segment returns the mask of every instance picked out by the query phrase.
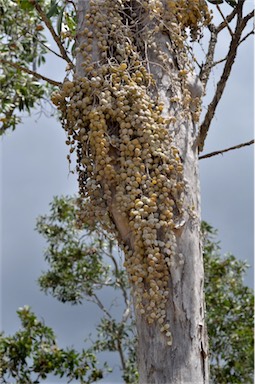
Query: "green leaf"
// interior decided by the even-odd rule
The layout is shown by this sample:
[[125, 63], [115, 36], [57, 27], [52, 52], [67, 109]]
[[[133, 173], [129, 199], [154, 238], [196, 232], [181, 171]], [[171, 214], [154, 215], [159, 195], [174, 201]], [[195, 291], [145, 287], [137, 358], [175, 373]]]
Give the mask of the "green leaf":
[[234, 8], [237, 4], [237, 1], [235, 0], [225, 0], [227, 4], [228, 4], [232, 7]]
[[58, 14], [58, 6], [57, 2], [54, 1], [52, 5], [46, 15], [49, 20], [52, 16], [54, 16]]
[[71, 51], [72, 56], [74, 57], [75, 56], [76, 42], [77, 41], [75, 41], [72, 46]]
[[65, 16], [65, 21], [68, 27], [68, 28], [72, 35], [74, 35], [76, 31], [77, 21], [77, 20], [76, 16], [71, 14], [71, 15], [67, 13]]
[[33, 10], [34, 7], [32, 3], [28, 0], [18, 0], [18, 4], [21, 9], [23, 10], [30, 11], [28, 10]]
[[63, 7], [60, 11], [60, 12], [58, 16], [57, 23], [57, 32], [59, 36], [61, 34], [62, 26], [63, 15], [65, 7]]

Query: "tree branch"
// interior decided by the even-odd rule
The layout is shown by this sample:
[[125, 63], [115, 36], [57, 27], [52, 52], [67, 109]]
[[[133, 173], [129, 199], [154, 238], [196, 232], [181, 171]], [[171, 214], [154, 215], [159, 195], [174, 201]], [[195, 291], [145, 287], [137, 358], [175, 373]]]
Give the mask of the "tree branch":
[[34, 76], [35, 78], [46, 81], [48, 83], [58, 87], [62, 86], [62, 83], [56, 81], [46, 77], [34, 71], [20, 65], [16, 63], [0, 58], [0, 62], [1, 62], [12, 67], [17, 69], [21, 71], [29, 74]]
[[252, 11], [243, 18], [243, 22], [245, 23], [245, 26], [249, 20], [254, 17], [254, 10]]
[[241, 35], [250, 17], [250, 15], [248, 19], [248, 15], [243, 19], [242, 14], [243, 1], [239, 1], [241, 2], [236, 6], [237, 14], [237, 18], [236, 27], [230, 43], [226, 61], [220, 80], [218, 81], [215, 94], [211, 102], [208, 107], [204, 120], [200, 127], [198, 138], [198, 148], [199, 152], [202, 152], [212, 119], [213, 119], [216, 109], [225, 89], [226, 84], [229, 78], [236, 56], [238, 47], [241, 39]]
[[233, 20], [237, 13], [237, 7], [235, 7], [231, 13], [226, 17], [225, 17], [224, 21], [220, 24], [218, 25], [217, 29], [217, 33], [221, 32], [221, 30], [222, 30], [229, 25], [229, 23]]
[[224, 58], [213, 63], [212, 64], [212, 68], [218, 65], [219, 64], [220, 64], [226, 61], [227, 59], [227, 57]]
[[63, 59], [63, 58], [60, 54], [56, 52], [47, 45], [44, 43], [30, 32], [27, 30], [26, 29], [26, 33], [30, 35], [31, 36], [33, 36], [33, 38], [47, 50], [55, 55], [60, 58]]
[[34, 2], [34, 5], [38, 13], [41, 17], [43, 21], [47, 27], [51, 34], [54, 40], [59, 48], [60, 52], [61, 52], [61, 56], [64, 60], [68, 62], [73, 69], [74, 65], [73, 63], [67, 54], [67, 53], [59, 37], [56, 33], [50, 21], [43, 10], [38, 2]]
[[239, 45], [241, 45], [250, 35], [254, 34], [254, 30], [253, 30], [248, 33], [240, 40]]
[[222, 154], [229, 151], [237, 149], [254, 144], [254, 142], [255, 140], [250, 140], [252, 141], [247, 142], [231, 147], [230, 147], [226, 149], [221, 150], [212, 152], [198, 157], [199, 160], [215, 156], [221, 154]]
[[99, 308], [106, 314], [108, 318], [112, 319], [112, 316], [111, 315], [107, 310], [101, 301], [95, 293], [94, 293], [90, 296], [92, 297], [91, 299], [89, 298], [88, 300], [93, 302], [98, 305]]
[[229, 25], [229, 23], [227, 19], [225, 17], [220, 8], [218, 4], [216, 4], [216, 7], [218, 11], [223, 19], [226, 26], [231, 36], [233, 36], [233, 33]]
[[[47, 50], [55, 55], [60, 58], [63, 59], [62, 55], [60, 55], [60, 54], [56, 52], [43, 42], [34, 34], [32, 33], [27, 29], [24, 30], [25, 34], [31, 35], [30, 36], [34, 39]], [[19, 26], [22, 27], [23, 27], [22, 25], [18, 23]]]
[[122, 368], [125, 373], [126, 367], [125, 358], [122, 346], [121, 337], [121, 335], [119, 335], [117, 339], [117, 349], [119, 353], [122, 367]]
[[211, 34], [211, 37], [209, 42], [208, 49], [206, 56], [206, 61], [204, 65], [202, 65], [202, 67], [200, 71], [199, 77], [205, 89], [210, 75], [211, 69], [213, 65], [214, 55], [217, 42], [217, 31], [215, 25], [211, 24], [208, 27], [208, 28]]

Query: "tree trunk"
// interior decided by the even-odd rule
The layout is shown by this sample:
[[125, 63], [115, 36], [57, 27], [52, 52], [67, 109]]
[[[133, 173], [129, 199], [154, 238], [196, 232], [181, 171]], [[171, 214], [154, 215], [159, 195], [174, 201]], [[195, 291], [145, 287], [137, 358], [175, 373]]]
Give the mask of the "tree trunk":
[[[158, 11], [158, 18], [150, 15], [155, 11], [148, 6], [140, 7], [147, 1], [120, 1], [120, 15], [128, 13], [127, 20], [134, 19], [133, 27], [137, 23], [137, 29], [128, 29], [135, 34], [132, 43], [136, 42], [138, 55], [155, 83], [141, 88], [142, 96], [144, 91], [156, 105], [162, 105], [162, 113], [171, 143], [170, 159], [160, 160], [159, 166], [175, 164], [179, 170], [169, 179], [173, 184], [176, 179], [176, 186], [171, 185], [169, 195], [174, 196], [170, 201], [166, 192], [166, 200], [174, 204], [174, 208], [164, 206], [164, 212], [160, 210], [163, 203], [157, 196], [156, 207], [157, 212], [150, 215], [157, 224], [168, 207], [174, 218], [169, 220], [169, 224], [158, 224], [153, 244], [168, 244], [170, 261], [163, 252], [158, 256], [164, 266], [156, 271], [157, 276], [164, 276], [167, 264], [167, 299], [163, 307], [166, 313], [161, 319], [161, 323], [166, 332], [161, 329], [160, 321], [153, 321], [153, 316], [160, 320], [159, 311], [146, 310], [147, 301], [139, 296], [149, 292], [153, 279], [143, 271], [142, 278], [143, 282], [139, 285], [132, 264], [140, 257], [137, 253], [137, 244], [142, 244], [141, 265], [147, 267], [149, 252], [152, 248], [150, 238], [147, 244], [141, 236], [141, 229], [131, 217], [131, 213], [135, 215], [133, 205], [125, 202], [127, 208], [119, 207], [120, 192], [113, 176], [98, 177], [101, 189], [106, 196], [104, 205], [111, 222], [110, 229], [115, 232], [120, 244], [126, 252], [126, 265], [133, 287], [138, 339], [138, 363], [140, 384], [191, 384], [208, 384], [207, 336], [204, 320], [203, 263], [200, 233], [200, 201], [196, 123], [202, 89], [194, 74], [185, 50], [176, 16], [169, 16], [169, 29], [165, 27], [167, 20], [160, 24], [159, 17], [166, 17], [163, 11]], [[78, 0], [78, 29], [77, 37], [78, 45], [76, 79], [90, 76], [90, 82], [94, 81], [83, 66], [84, 59], [83, 44], [87, 47], [90, 38], [89, 44], [92, 48], [91, 63], [106, 63], [110, 49], [103, 54], [98, 47], [97, 23], [101, 21], [100, 28], [104, 27], [104, 18], [96, 22], [87, 22], [90, 18], [85, 19], [86, 12], [91, 12], [91, 2], [84, 0]], [[118, 174], [124, 166], [118, 156], [122, 148], [120, 144], [116, 150], [114, 146], [107, 147], [107, 154], [111, 159], [108, 165], [113, 175]], [[108, 20], [115, 15], [117, 1], [113, 3], [113, 15], [109, 10], [109, 0], [94, 0], [93, 5], [100, 6], [100, 11]], [[129, 23], [123, 21], [123, 30], [117, 30], [115, 34], [110, 35], [108, 43], [114, 44], [114, 37], [121, 46], [121, 35]], [[123, 74], [130, 59], [122, 60], [116, 56], [119, 67], [120, 79], [125, 78]], [[144, 162], [144, 177], [151, 181], [157, 173], [155, 168], [146, 170], [146, 158]], [[84, 27], [93, 32], [93, 36], [83, 35]], [[137, 135], [140, 147], [145, 151], [144, 141]], [[105, 138], [112, 134], [113, 127], [108, 126]], [[117, 131], [118, 144], [124, 136]], [[119, 22], [117, 18], [110, 20], [110, 25]], [[117, 122], [121, 128], [121, 119], [118, 114]], [[96, 149], [91, 151], [91, 157], [96, 156]], [[129, 101], [131, 112], [135, 102]], [[111, 97], [115, 97], [115, 90], [113, 86]], [[141, 226], [148, 220], [145, 215], [145, 220], [141, 220]], [[139, 129], [133, 124], [132, 132]], [[157, 118], [157, 123], [160, 128], [161, 120]], [[94, 99], [94, 105], [101, 102], [98, 96], [99, 102]], [[173, 242], [173, 246], [169, 245], [169, 237]], [[142, 197], [137, 194], [135, 202]], [[105, 44], [102, 38], [99, 47]], [[164, 138], [164, 149], [168, 139]], [[161, 285], [156, 282], [158, 292]], [[142, 19], [137, 22], [138, 13]], [[124, 140], [124, 147], [130, 144]], [[95, 160], [93, 166], [96, 170], [97, 164]], [[135, 116], [140, 117], [138, 109]], [[146, 151], [151, 154], [147, 144]], [[130, 11], [126, 11], [126, 7], [130, 6]], [[156, 301], [156, 306], [160, 306], [160, 302]], [[165, 2], [159, 2], [166, 7]], [[142, 187], [138, 180], [140, 191]], [[109, 31], [110, 26], [105, 24]], [[126, 43], [129, 38], [123, 39]], [[138, 87], [137, 82], [133, 87]], [[92, 167], [90, 162], [88, 169]]]
[[[137, 310], [136, 321], [138, 337], [138, 360], [140, 384], [201, 384], [209, 383], [208, 362], [208, 350], [207, 333], [205, 323], [205, 311], [203, 285], [204, 275], [203, 260], [200, 233], [200, 195], [197, 145], [197, 134], [194, 121], [197, 117], [192, 114], [193, 105], [191, 100], [189, 113], [182, 104], [174, 106], [174, 114], [176, 121], [173, 134], [175, 144], [183, 161], [185, 186], [184, 207], [185, 213], [180, 223], [176, 226], [177, 254], [181, 256], [173, 259], [170, 267], [169, 284], [169, 294], [166, 309], [173, 341], [171, 347], [167, 345], [157, 325], [149, 325]], [[160, 96], [165, 106], [163, 114], [173, 116], [169, 100], [173, 94], [178, 95], [181, 101], [184, 93], [182, 81], [177, 82], [179, 70], [178, 66], [172, 67], [169, 74], [163, 74], [155, 65], [152, 70], [160, 91]], [[193, 73], [185, 85], [195, 97], [201, 96], [200, 86]], [[167, 37], [161, 35], [158, 39], [157, 48], [169, 54], [164, 48]], [[152, 62], [156, 62], [157, 58], [155, 52], [148, 52]], [[175, 57], [170, 57], [170, 61], [178, 65]]]
[[194, 143], [195, 139], [191, 123], [183, 132], [183, 140], [179, 139], [178, 146], [183, 157], [186, 182], [185, 210], [188, 214], [182, 227], [177, 234], [178, 252], [184, 256], [182, 260], [173, 262], [170, 269], [169, 286], [169, 295], [167, 303], [167, 317], [169, 321], [173, 342], [171, 347], [167, 346], [157, 325], [148, 325], [138, 311], [136, 318], [138, 337], [138, 360], [140, 383], [166, 384], [170, 383], [181, 384], [203, 384], [208, 383], [208, 356], [207, 335], [204, 314], [204, 301], [203, 282], [204, 276], [203, 261], [200, 234], [200, 197], [197, 152]]

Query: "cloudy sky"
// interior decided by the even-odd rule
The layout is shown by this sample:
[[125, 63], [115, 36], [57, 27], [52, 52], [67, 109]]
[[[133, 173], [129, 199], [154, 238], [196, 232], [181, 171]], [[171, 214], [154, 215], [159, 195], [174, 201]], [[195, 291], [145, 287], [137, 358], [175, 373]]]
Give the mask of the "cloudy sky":
[[[75, 307], [60, 303], [39, 291], [36, 280], [46, 267], [43, 258], [44, 241], [34, 230], [37, 215], [46, 214], [50, 202], [55, 195], [70, 195], [77, 192], [76, 177], [69, 174], [66, 156], [68, 152], [65, 143], [65, 134], [59, 123], [44, 116], [33, 114], [31, 118], [26, 118], [17, 130], [6, 135], [1, 142], [1, 217], [2, 221], [1, 240], [1, 327], [8, 334], [14, 333], [20, 324], [15, 313], [20, 306], [30, 305], [37, 315], [45, 320], [46, 324], [54, 328], [61, 346], [72, 345], [81, 347], [85, 338], [99, 320], [101, 313], [91, 304]], [[253, 147], [251, 146], [219, 156], [200, 161], [202, 205], [202, 218], [218, 229], [223, 253], [230, 252], [239, 258], [253, 264]], [[253, 45], [251, 39], [241, 46], [232, 75], [210, 131], [204, 153], [232, 146], [253, 139]], [[50, 56], [44, 74], [61, 81], [63, 77], [63, 67]], [[219, 72], [215, 71], [207, 101], [210, 100]], [[218, 55], [223, 58], [228, 45], [227, 40], [223, 40]], [[252, 287], [252, 268], [244, 279], [246, 283]], [[114, 379], [109, 379], [112, 383], [121, 381], [116, 374]]]

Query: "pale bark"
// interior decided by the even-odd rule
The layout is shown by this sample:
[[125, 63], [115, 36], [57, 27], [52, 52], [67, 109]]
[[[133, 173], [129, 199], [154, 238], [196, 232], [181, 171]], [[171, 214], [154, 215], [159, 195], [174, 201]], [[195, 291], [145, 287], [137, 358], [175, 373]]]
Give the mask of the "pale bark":
[[[200, 239], [200, 197], [198, 163], [196, 143], [196, 130], [190, 114], [188, 118], [185, 112], [185, 117], [182, 110], [175, 110], [174, 114], [177, 119], [174, 135], [175, 143], [179, 150], [183, 161], [186, 186], [185, 197], [185, 216], [183, 221], [180, 225], [180, 229], [176, 231], [178, 247], [178, 252], [184, 256], [181, 263], [176, 259], [172, 266], [170, 273], [171, 277], [169, 281], [170, 293], [167, 308], [167, 312], [173, 339], [172, 347], [167, 346], [164, 339], [157, 326], [148, 325], [137, 312], [138, 352], [138, 359], [140, 380], [140, 384], [208, 384], [208, 356], [207, 335], [204, 316], [204, 304], [203, 281], [204, 275], [202, 251]], [[170, 113], [169, 95], [173, 94], [173, 90], [181, 97], [180, 93], [182, 92], [181, 82], [177, 82], [178, 68], [172, 66], [170, 74], [164, 74], [154, 66], [153, 73], [158, 85], [161, 99], [167, 107], [163, 113]], [[165, 45], [166, 37], [160, 36], [158, 47], [166, 52]], [[156, 55], [151, 53], [153, 61], [157, 60]], [[174, 63], [175, 59], [170, 61]]]
[[[208, 384], [207, 338], [204, 320], [203, 265], [202, 252], [200, 238], [200, 199], [197, 149], [196, 145], [197, 134], [190, 109], [178, 102], [174, 103], [169, 100], [173, 97], [183, 98], [183, 92], [186, 92], [183, 80], [178, 76], [180, 59], [175, 52], [170, 37], [159, 31], [157, 48], [149, 48], [146, 52], [150, 71], [156, 80], [159, 97], [165, 106], [163, 112], [163, 116], [172, 116], [176, 117], [176, 122], [169, 125], [169, 131], [173, 136], [175, 145], [179, 150], [184, 166], [185, 187], [184, 206], [185, 213], [183, 219], [176, 227], [176, 233], [178, 249], [177, 255], [172, 264], [169, 281], [170, 292], [167, 305], [167, 317], [172, 335], [173, 342], [172, 346], [167, 345], [165, 337], [160, 331], [158, 325], [149, 325], [139, 311], [136, 314], [136, 320], [138, 339], [138, 363], [140, 380], [140, 384]], [[120, 239], [132, 249], [133, 244], [132, 236], [128, 220], [115, 209], [114, 199], [108, 208], [118, 231]], [[78, 9], [79, 28], [82, 28], [85, 13], [89, 3], [85, 0], [78, 0]], [[165, 64], [158, 57], [159, 48], [168, 58], [168, 69], [164, 69]], [[77, 60], [77, 74], [82, 75], [82, 57], [78, 55]], [[82, 37], [78, 31], [78, 41], [82, 43]], [[96, 51], [93, 58], [96, 59]]]
[[[173, 341], [172, 347], [166, 346], [165, 341], [157, 326], [148, 326], [143, 318], [137, 314], [138, 348], [140, 384], [152, 383], [201, 384], [208, 383], [207, 337], [204, 320], [203, 265], [202, 252], [200, 241], [199, 222], [198, 218], [189, 217], [178, 237], [178, 247], [183, 256], [184, 265], [176, 262], [171, 269], [170, 292], [167, 309]], [[195, 215], [199, 209], [199, 189], [196, 151], [192, 148], [191, 135], [187, 134], [186, 139], [187, 148], [184, 161], [186, 178], [188, 185], [189, 199], [195, 203]]]

